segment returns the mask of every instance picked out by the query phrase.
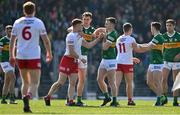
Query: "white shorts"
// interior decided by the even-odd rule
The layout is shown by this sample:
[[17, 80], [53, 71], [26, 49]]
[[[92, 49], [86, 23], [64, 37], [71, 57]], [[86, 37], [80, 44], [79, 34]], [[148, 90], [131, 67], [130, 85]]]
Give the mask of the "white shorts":
[[150, 64], [148, 70], [152, 72], [155, 71], [161, 71], [162, 73], [163, 65], [164, 64]]
[[115, 59], [102, 59], [100, 64], [99, 67], [99, 68], [103, 68], [107, 70], [107, 71], [112, 70], [116, 70], [117, 68], [117, 60]]
[[83, 61], [78, 60], [78, 68], [87, 68], [87, 62], [88, 64], [87, 56], [86, 55], [82, 55], [82, 56], [86, 61], [86, 63], [81, 62]]
[[0, 64], [4, 73], [6, 73], [10, 71], [13, 71], [14, 73], [14, 67], [11, 66], [9, 62], [1, 62]]
[[180, 69], [180, 62], [170, 62], [164, 61], [164, 68], [166, 68], [170, 70], [173, 69], [171, 70], [176, 70]]

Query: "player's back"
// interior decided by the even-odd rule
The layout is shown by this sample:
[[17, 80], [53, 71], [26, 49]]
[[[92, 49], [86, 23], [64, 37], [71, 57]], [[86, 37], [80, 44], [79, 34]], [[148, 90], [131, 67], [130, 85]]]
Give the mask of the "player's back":
[[40, 35], [46, 34], [46, 30], [42, 21], [39, 19], [35, 17], [22, 17], [15, 21], [15, 22], [13, 26], [12, 35], [15, 35], [17, 38], [17, 57], [19, 58], [23, 58], [27, 59], [31, 57], [32, 55], [32, 58], [38, 58], [40, 57], [40, 53], [39, 41]]
[[133, 64], [133, 59], [132, 61], [133, 56], [133, 52], [132, 43], [135, 42], [135, 39], [132, 37], [128, 35], [124, 35], [120, 36], [117, 40], [116, 46], [117, 50], [117, 56], [116, 60], [117, 58], [117, 63], [120, 64]]

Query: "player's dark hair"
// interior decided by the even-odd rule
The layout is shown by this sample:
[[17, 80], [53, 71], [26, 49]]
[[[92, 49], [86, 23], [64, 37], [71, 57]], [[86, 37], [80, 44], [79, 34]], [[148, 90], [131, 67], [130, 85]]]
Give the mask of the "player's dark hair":
[[106, 21], [110, 21], [111, 23], [115, 25], [117, 22], [116, 18], [112, 17], [108, 17], [107, 19], [106, 17]]
[[33, 13], [35, 10], [35, 4], [33, 2], [29, 1], [29, 2], [24, 3], [23, 8], [24, 12], [28, 15], [33, 14]]
[[159, 22], [151, 22], [151, 27], [152, 25], [155, 29], [160, 31], [161, 27], [161, 23]]
[[84, 12], [82, 15], [82, 17], [88, 17], [92, 18], [92, 13], [90, 12]]
[[81, 21], [83, 20], [76, 18], [72, 20], [72, 26], [74, 26], [83, 22]]
[[132, 27], [132, 24], [130, 23], [127, 23], [123, 24], [123, 30], [124, 32], [128, 32]]
[[170, 23], [174, 25], [176, 24], [175, 20], [171, 19], [166, 20], [166, 23]]

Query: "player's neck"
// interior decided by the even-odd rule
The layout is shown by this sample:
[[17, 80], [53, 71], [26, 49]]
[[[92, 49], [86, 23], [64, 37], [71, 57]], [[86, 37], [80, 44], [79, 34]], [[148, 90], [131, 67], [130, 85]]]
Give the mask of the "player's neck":
[[80, 31], [76, 30], [73, 30], [74, 33], [78, 33]]
[[159, 34], [161, 33], [158, 31], [156, 32], [154, 32], [154, 37], [158, 35]]
[[89, 25], [83, 25], [84, 28], [87, 29], [91, 26]]
[[107, 29], [108, 34], [109, 33], [113, 31], [115, 29], [113, 28], [109, 28], [111, 29]]
[[125, 32], [124, 34], [125, 36], [129, 36], [132, 35], [128, 32]]
[[168, 36], [169, 35], [174, 35], [175, 31], [175, 30], [169, 32], [167, 31]]
[[34, 17], [34, 15], [25, 15], [25, 17], [30, 18]]

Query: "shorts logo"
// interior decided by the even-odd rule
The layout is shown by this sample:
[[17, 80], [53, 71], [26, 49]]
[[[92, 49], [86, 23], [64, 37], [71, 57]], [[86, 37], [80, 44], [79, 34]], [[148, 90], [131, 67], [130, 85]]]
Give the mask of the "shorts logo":
[[41, 63], [37, 63], [37, 67], [41, 67]]
[[159, 66], [154, 66], [154, 69], [161, 69], [161, 67]]
[[115, 64], [110, 64], [109, 67], [115, 67]]
[[133, 72], [133, 68], [129, 68], [129, 71], [132, 72]]
[[3, 67], [4, 69], [8, 68], [8, 65], [6, 65]]
[[61, 70], [65, 71], [65, 68], [61, 66], [60, 69]]

